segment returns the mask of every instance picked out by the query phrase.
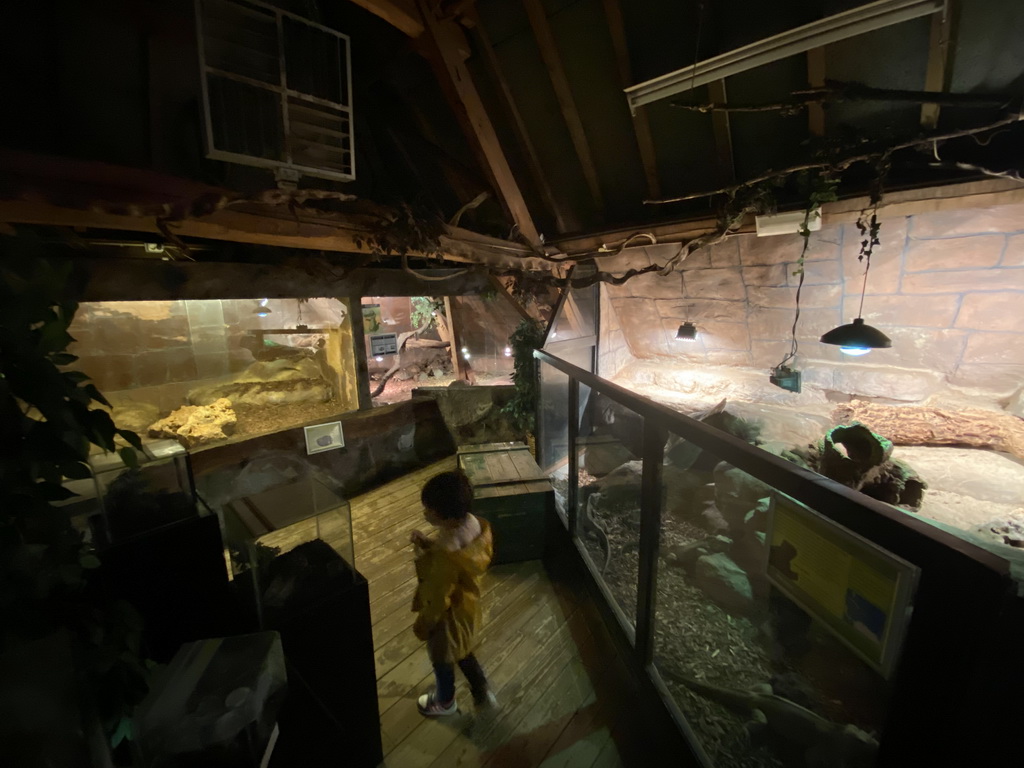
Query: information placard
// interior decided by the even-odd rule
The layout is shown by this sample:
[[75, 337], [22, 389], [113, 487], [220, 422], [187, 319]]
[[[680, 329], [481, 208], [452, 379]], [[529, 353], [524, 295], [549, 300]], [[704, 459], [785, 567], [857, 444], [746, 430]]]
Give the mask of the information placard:
[[767, 576], [772, 584], [833, 632], [843, 643], [886, 677], [893, 671], [911, 614], [911, 602], [919, 575], [918, 568], [784, 494], [777, 493], [772, 496], [767, 534], [768, 550]]
[[397, 337], [397, 333], [387, 333], [385, 334], [376, 334], [370, 336], [371, 355], [377, 356], [394, 354], [398, 354]]

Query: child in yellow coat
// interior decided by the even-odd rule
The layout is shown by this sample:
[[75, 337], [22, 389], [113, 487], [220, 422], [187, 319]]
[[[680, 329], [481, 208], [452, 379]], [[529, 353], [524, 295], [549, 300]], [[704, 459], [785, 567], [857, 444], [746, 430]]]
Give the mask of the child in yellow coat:
[[465, 475], [457, 471], [440, 473], [425, 484], [421, 493], [425, 520], [438, 528], [437, 536], [431, 539], [418, 530], [412, 532], [410, 539], [415, 547], [415, 562], [418, 584], [412, 607], [418, 614], [413, 627], [416, 637], [426, 642], [428, 655], [434, 668], [436, 683], [435, 691], [418, 697], [419, 712], [426, 716], [452, 715], [458, 710], [455, 698], [454, 665], [458, 664], [469, 683], [476, 707], [494, 705], [495, 701], [482, 668], [473, 653], [481, 620], [480, 581], [494, 554], [490, 524], [471, 515], [472, 489]]

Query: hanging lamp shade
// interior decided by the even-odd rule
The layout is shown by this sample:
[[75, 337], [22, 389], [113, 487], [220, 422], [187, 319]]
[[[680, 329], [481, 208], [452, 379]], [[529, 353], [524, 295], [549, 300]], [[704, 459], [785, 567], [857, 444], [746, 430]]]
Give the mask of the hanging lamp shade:
[[839, 326], [825, 333], [819, 340], [823, 343], [835, 345], [840, 347], [840, 351], [849, 355], [862, 355], [867, 353], [872, 349], [891, 348], [891, 340], [878, 329], [866, 324], [862, 317], [857, 317], [850, 323]]
[[269, 300], [264, 298], [258, 301], [257, 308], [252, 313], [260, 317], [265, 317], [272, 313], [272, 310], [267, 305]]
[[677, 333], [676, 339], [680, 340], [693, 342], [696, 341], [698, 332], [696, 326], [691, 321], [687, 321], [679, 326]]

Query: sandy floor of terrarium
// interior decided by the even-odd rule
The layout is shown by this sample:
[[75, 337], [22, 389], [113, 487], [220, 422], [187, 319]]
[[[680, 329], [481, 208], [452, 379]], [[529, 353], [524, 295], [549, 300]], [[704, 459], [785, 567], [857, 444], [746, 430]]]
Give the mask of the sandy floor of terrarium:
[[[372, 400], [374, 406], [386, 405], [407, 400], [412, 396], [412, 390], [418, 387], [448, 387], [456, 380], [455, 374], [448, 374], [440, 377], [430, 376], [423, 380], [416, 377], [403, 381], [393, 377], [387, 381], [383, 392]], [[487, 386], [512, 384], [509, 374], [476, 373], [476, 385]], [[371, 378], [371, 391], [378, 387], [379, 381]]]

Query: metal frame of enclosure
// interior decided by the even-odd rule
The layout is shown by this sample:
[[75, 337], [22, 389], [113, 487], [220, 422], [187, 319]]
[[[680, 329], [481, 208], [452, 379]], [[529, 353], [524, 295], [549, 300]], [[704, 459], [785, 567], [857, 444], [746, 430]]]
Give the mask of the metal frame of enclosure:
[[[702, 765], [713, 765], [655, 665], [654, 636], [658, 613], [656, 601], [662, 510], [662, 473], [668, 434], [675, 434], [921, 569], [903, 652], [890, 682], [888, 710], [876, 765], [905, 765], [909, 754], [918, 765], [985, 765], [986, 733], [997, 733], [1020, 716], [1019, 707], [1011, 713], [1010, 700], [1019, 700], [1021, 674], [1001, 668], [997, 659], [1011, 660], [1024, 623], [1021, 599], [1006, 559], [910, 514], [876, 500], [614, 384], [542, 350], [535, 352], [541, 386], [538, 414], [538, 462], [547, 471], [567, 469], [566, 513], [558, 512], [559, 525], [589, 571], [612, 632], [644, 688], [660, 699]], [[635, 626], [617, 603], [581, 539], [578, 515], [580, 422], [594, 392], [604, 396], [642, 419], [642, 462]]]

